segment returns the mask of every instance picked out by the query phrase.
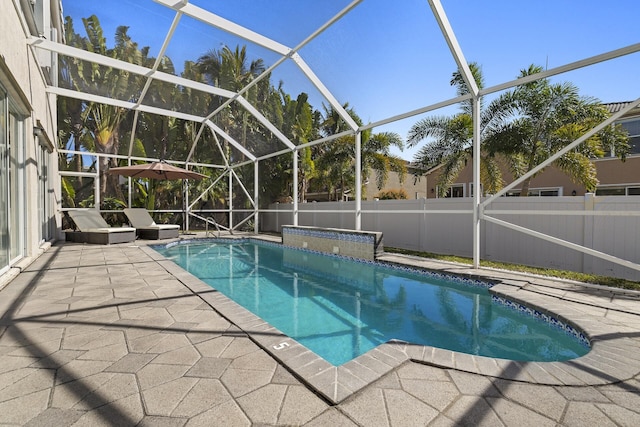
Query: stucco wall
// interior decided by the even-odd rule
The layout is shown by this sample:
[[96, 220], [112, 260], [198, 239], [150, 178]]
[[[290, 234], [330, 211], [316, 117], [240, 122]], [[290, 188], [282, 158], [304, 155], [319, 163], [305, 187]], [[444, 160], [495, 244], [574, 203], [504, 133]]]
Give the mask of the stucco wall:
[[[23, 116], [24, 134], [18, 142], [24, 146], [24, 162], [25, 168], [24, 193], [25, 207], [22, 219], [25, 232], [25, 257], [36, 256], [40, 251], [40, 241], [41, 219], [38, 215], [39, 181], [38, 157], [42, 149], [32, 130], [39, 121], [52, 143], [56, 145], [56, 110], [55, 97], [46, 93], [46, 83], [37, 61], [36, 55], [26, 43], [30, 34], [20, 7], [20, 0], [7, 0], [3, 4], [0, 16], [0, 60], [2, 64], [2, 84], [9, 92], [9, 96], [15, 102], [18, 112]], [[56, 224], [60, 224], [56, 219], [56, 201], [60, 199], [57, 181], [57, 156], [55, 151], [49, 155], [48, 179], [50, 188], [48, 196], [51, 218]]]

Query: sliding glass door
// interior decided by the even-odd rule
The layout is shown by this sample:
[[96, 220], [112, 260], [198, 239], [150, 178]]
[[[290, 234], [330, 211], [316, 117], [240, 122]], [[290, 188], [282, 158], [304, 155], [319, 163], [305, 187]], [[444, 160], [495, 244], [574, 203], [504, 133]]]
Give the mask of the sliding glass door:
[[9, 157], [9, 219], [10, 241], [10, 262], [24, 256], [25, 235], [24, 224], [25, 213], [24, 160], [24, 152], [25, 144], [20, 142], [25, 141], [24, 122], [11, 108], [9, 104], [9, 145], [8, 149]]
[[6, 270], [12, 263], [24, 256], [25, 252], [26, 233], [25, 226], [25, 202], [26, 198], [25, 179], [25, 116], [19, 113], [4, 89], [0, 85], [0, 273]]
[[0, 272], [9, 267], [10, 253], [9, 224], [9, 170], [8, 135], [9, 131], [8, 114], [8, 101], [6, 92], [0, 86]]

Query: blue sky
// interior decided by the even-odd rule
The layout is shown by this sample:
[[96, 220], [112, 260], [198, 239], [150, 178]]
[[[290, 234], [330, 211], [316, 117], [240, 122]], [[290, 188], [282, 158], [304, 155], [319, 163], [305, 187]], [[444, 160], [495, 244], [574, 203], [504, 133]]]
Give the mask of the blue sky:
[[[451, 74], [456, 68], [426, 0], [364, 0], [353, 11], [301, 50], [300, 54], [341, 103], [348, 102], [365, 122], [373, 122], [454, 97], [456, 92], [449, 85]], [[607, 3], [595, 0], [477, 1], [441, 0], [466, 59], [481, 64], [487, 87], [515, 78], [520, 70], [533, 63], [551, 68], [640, 42], [637, 29], [640, 4], [637, 0], [617, 0]], [[194, 4], [251, 29], [292, 48], [348, 4], [348, 0], [192, 0]], [[97, 14], [111, 46], [116, 25], [128, 25], [130, 36], [142, 46], [151, 46], [151, 56], [158, 51], [174, 16], [170, 10], [150, 0], [104, 0], [100, 2], [81, 0], [63, 0], [64, 14], [72, 16], [77, 32], [83, 33], [81, 18]], [[640, 80], [637, 75], [640, 64], [640, 52], [608, 62], [558, 76], [554, 80], [572, 82], [580, 88], [581, 94], [595, 97], [605, 102], [629, 101], [640, 97]], [[179, 71], [185, 60], [194, 60], [211, 49], [246, 44], [251, 59], [263, 58], [267, 67], [277, 59], [276, 54], [211, 28], [191, 18], [183, 17], [167, 52]], [[294, 65], [287, 63], [274, 72], [272, 82], [283, 80], [285, 90], [294, 96], [303, 91], [309, 93], [312, 104], [320, 110], [323, 100]], [[415, 117], [374, 129], [377, 131], [394, 131], [405, 137], [408, 130], [421, 117]], [[395, 153], [410, 161], [418, 147]], [[447, 115], [455, 113], [456, 108], [448, 108], [432, 114]]]

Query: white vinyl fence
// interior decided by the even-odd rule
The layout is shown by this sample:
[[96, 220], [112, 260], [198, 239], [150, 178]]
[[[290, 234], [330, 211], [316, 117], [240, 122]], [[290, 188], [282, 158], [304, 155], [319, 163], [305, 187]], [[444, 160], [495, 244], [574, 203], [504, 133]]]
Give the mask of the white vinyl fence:
[[[562, 197], [498, 198], [486, 210], [484, 214], [629, 261], [640, 265], [640, 197], [609, 196], [604, 198], [587, 195], [583, 197]], [[362, 230], [383, 232], [384, 246], [472, 257], [472, 198], [453, 199], [386, 200], [362, 202]], [[481, 259], [575, 271], [640, 281], [640, 271], [605, 260], [492, 223], [482, 220], [481, 237]], [[352, 229], [355, 225], [355, 202], [299, 203], [298, 225]], [[267, 211], [260, 214], [261, 231], [280, 232], [282, 226], [293, 224], [292, 204], [272, 204]]]

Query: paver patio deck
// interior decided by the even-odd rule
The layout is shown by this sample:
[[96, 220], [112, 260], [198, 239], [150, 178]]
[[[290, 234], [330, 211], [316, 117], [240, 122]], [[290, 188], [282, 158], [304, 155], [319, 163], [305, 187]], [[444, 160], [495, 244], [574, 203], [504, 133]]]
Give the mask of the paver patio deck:
[[[263, 425], [360, 426], [463, 425], [519, 426], [528, 425], [640, 425], [640, 297], [634, 293], [608, 290], [490, 270], [475, 271], [466, 267], [387, 254], [384, 261], [405, 263], [462, 274], [480, 275], [500, 282], [496, 290], [514, 300], [551, 310], [589, 333], [595, 349], [586, 356], [569, 363], [519, 363], [444, 352], [400, 348], [406, 357], [399, 364], [351, 394], [336, 394], [338, 403], [309, 386], [309, 382], [277, 361], [254, 336], [221, 314], [230, 308], [214, 289], [193, 288], [193, 278], [154, 255], [144, 242], [108, 246], [63, 244], [53, 246], [0, 291], [0, 424], [38, 426], [104, 425], [133, 426]], [[366, 375], [354, 373], [354, 383]]]

